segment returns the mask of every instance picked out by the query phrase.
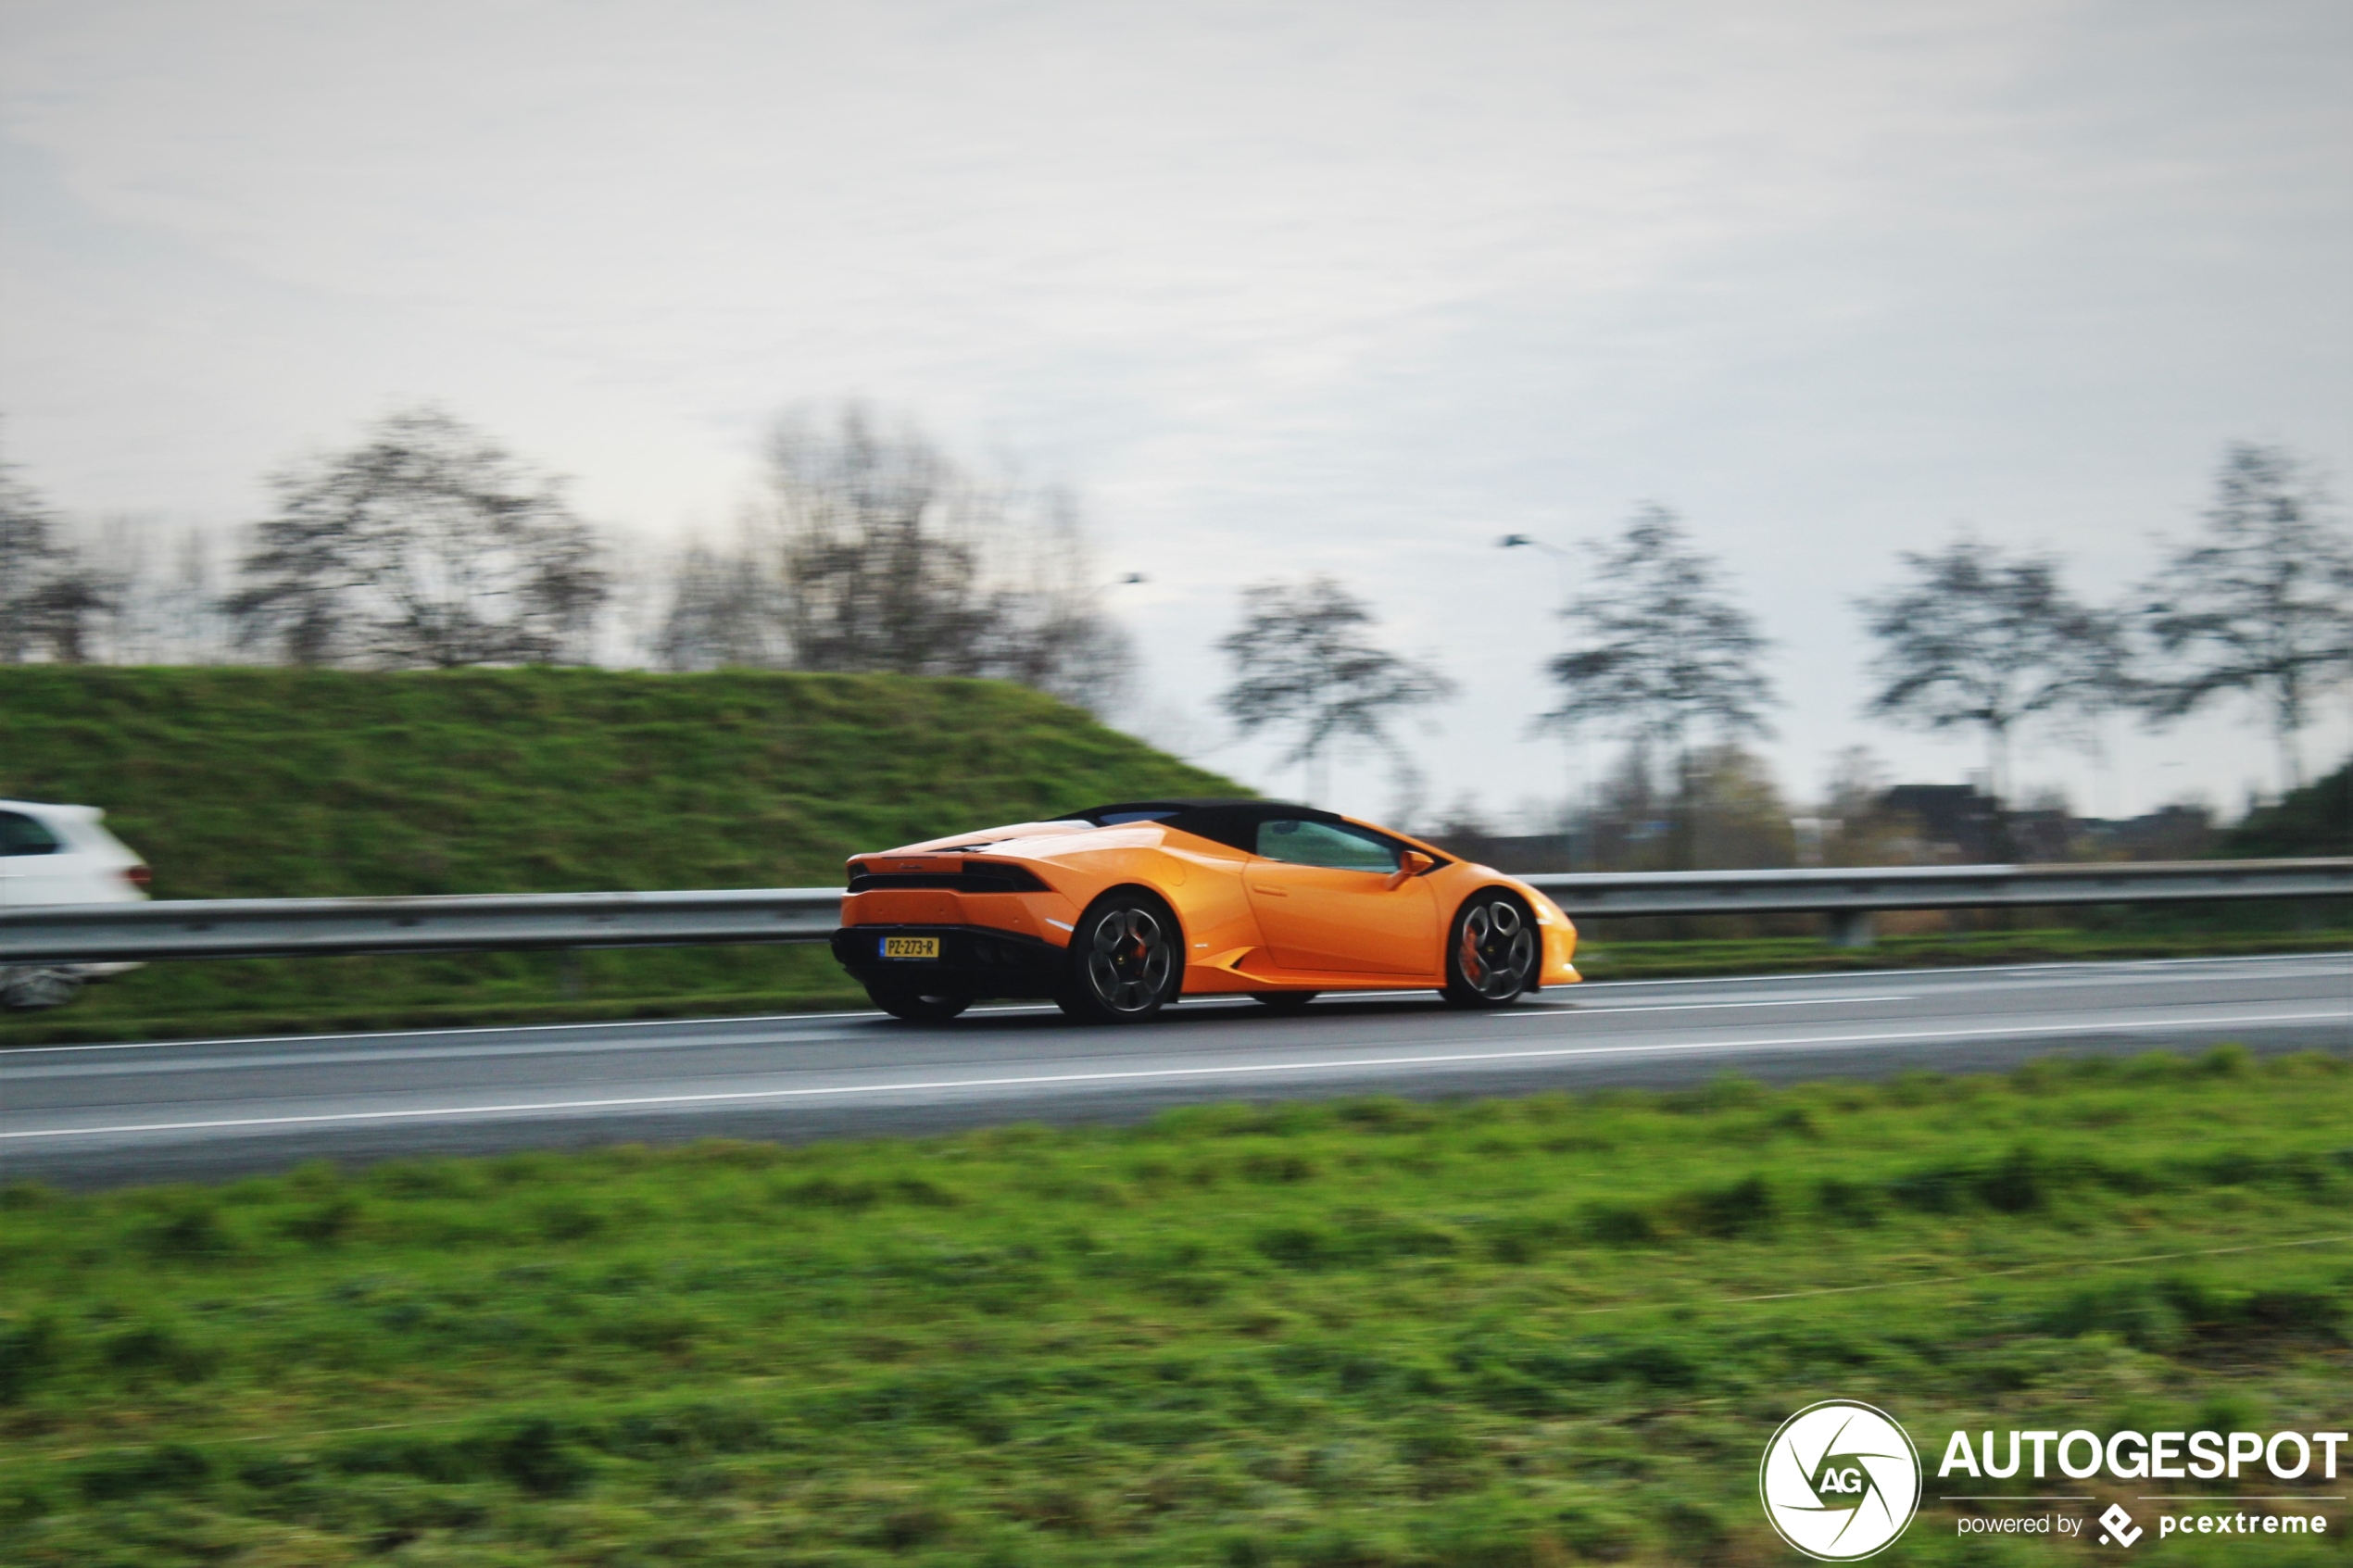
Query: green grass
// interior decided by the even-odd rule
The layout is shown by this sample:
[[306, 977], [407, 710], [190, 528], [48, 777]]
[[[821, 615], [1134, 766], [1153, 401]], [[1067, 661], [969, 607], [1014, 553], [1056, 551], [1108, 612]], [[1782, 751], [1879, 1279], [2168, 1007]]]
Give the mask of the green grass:
[[[1783, 1562], [1754, 1500], [1762, 1442], [1792, 1410], [1834, 1395], [1881, 1403], [1934, 1454], [1952, 1427], [2342, 1428], [2353, 1349], [2353, 1072], [2335, 1057], [2256, 1061], [2233, 1047], [2200, 1058], [2037, 1063], [2007, 1077], [1570, 1097], [1424, 1106], [1389, 1100], [1199, 1109], [1135, 1127], [788, 1148], [740, 1143], [396, 1164], [76, 1198], [20, 1185], [0, 1196], [0, 1562], [31, 1564], [1424, 1564]], [[1993, 1563], [2045, 1560], [2032, 1544], [1957, 1538], [1949, 1505], [1931, 1506], [1883, 1562]], [[2343, 1562], [2340, 1532], [2310, 1546], [2143, 1540], [2136, 1561]]]
[[[1127, 796], [1246, 793], [1033, 691], [992, 682], [736, 672], [686, 677], [568, 669], [382, 674], [261, 669], [106, 669], [0, 666], [0, 797], [95, 804], [108, 810], [108, 826], [154, 864], [157, 897], [312, 897], [837, 884], [848, 854]], [[770, 948], [610, 952], [584, 960], [574, 997], [554, 957], [528, 956], [151, 966], [54, 1016], [0, 1021], [0, 1042], [726, 1010], [837, 1004], [855, 994], [823, 954]]]

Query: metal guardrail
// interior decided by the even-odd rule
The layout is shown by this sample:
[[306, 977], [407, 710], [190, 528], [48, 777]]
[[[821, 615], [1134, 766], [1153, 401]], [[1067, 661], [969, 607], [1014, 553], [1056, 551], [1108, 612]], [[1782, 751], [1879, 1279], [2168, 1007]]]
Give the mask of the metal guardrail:
[[200, 900], [49, 906], [0, 911], [0, 967], [52, 963], [494, 950], [824, 941], [838, 925], [841, 889], [786, 889], [359, 898]]
[[1829, 916], [1833, 941], [1862, 946], [1871, 941], [1871, 914], [1890, 910], [2353, 897], [2353, 858], [2233, 861], [2138, 862], [1808, 869], [1687, 872], [1534, 874], [1520, 878], [1553, 897], [1573, 920], [1770, 913], [1816, 913]]
[[[824, 940], [837, 925], [840, 889], [785, 889], [330, 899], [163, 901], [0, 909], [0, 967], [88, 962], [473, 950], [784, 943]], [[1686, 872], [1538, 874], [1521, 878], [1554, 897], [1573, 919], [1776, 913], [1829, 915], [1837, 940], [1869, 941], [1869, 915], [1893, 909], [2353, 897], [2353, 859], [2244, 861], [1858, 868]]]
[[2244, 861], [2140, 862], [1855, 868], [1682, 872], [1538, 874], [1519, 878], [1551, 896], [1573, 918], [1905, 909], [2353, 897], [2353, 858]]

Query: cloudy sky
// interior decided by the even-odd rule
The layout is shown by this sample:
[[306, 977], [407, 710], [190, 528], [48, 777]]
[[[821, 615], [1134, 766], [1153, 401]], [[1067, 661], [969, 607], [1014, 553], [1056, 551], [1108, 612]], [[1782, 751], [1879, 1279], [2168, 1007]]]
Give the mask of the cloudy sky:
[[[1375, 601], [1397, 646], [1436, 658], [1465, 691], [1412, 737], [1438, 800], [1474, 792], [1492, 812], [1560, 787], [1562, 747], [1526, 736], [1563, 583], [1547, 559], [1492, 545], [1507, 530], [1574, 545], [1655, 498], [1681, 511], [1779, 645], [1776, 767], [1803, 796], [1841, 746], [1868, 742], [1906, 777], [1960, 779], [1976, 747], [1866, 725], [1855, 596], [1956, 529], [2066, 553], [2086, 590], [2117, 592], [2194, 520], [2226, 440], [2285, 442], [2344, 487], [2353, 453], [2353, 10], [2335, 0], [1453, 5], [774, 4], [739, 0], [361, 5], [0, 0], [0, 411], [7, 457], [64, 509], [228, 524], [258, 515], [266, 471], [400, 405], [433, 398], [575, 481], [585, 510], [650, 539], [722, 529], [749, 482], [757, 434], [779, 411], [857, 397], [913, 416], [955, 447], [1077, 485], [1095, 521], [1104, 570], [1150, 575], [1115, 600], [1146, 653], [1152, 696], [1135, 723], [1265, 787], [1296, 790], [1265, 747], [1228, 741], [1209, 703], [1238, 583], [1329, 571]], [[2107, 813], [2198, 792], [2229, 808], [2271, 772], [2261, 734], [2221, 716], [2161, 736], [2112, 726], [2106, 766], [2057, 743], [2032, 747], [2020, 771]], [[1381, 768], [1342, 767], [1337, 803], [1378, 811], [1392, 800]], [[2316, 763], [2353, 746], [2353, 705], [2340, 698], [2307, 741]]]

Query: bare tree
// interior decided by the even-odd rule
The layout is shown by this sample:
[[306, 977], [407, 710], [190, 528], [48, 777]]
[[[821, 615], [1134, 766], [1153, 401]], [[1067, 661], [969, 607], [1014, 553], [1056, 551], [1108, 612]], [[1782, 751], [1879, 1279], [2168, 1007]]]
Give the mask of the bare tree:
[[674, 671], [705, 671], [727, 668], [783, 668], [790, 661], [781, 586], [749, 546], [715, 551], [698, 543], [686, 547], [673, 568], [669, 601], [651, 650], [660, 668]]
[[104, 607], [94, 616], [88, 643], [93, 661], [119, 664], [210, 664], [223, 661], [233, 641], [233, 630], [224, 610], [216, 579], [226, 539], [198, 525], [169, 530], [158, 519], [125, 513], [102, 520], [79, 546], [87, 572], [105, 598]]
[[2173, 666], [2144, 687], [2144, 706], [2153, 721], [2174, 721], [2224, 694], [2243, 693], [2265, 708], [2277, 749], [2283, 792], [2302, 786], [2304, 774], [2298, 739], [2316, 693], [2353, 673], [2353, 539], [2329, 517], [2329, 499], [2319, 482], [2285, 449], [2237, 443], [2227, 451], [2202, 536], [2179, 547], [2144, 590], [2143, 625]]
[[980, 579], [980, 535], [990, 519], [983, 493], [962, 476], [943, 454], [916, 432], [880, 432], [863, 410], [849, 408], [835, 430], [790, 421], [773, 433], [769, 451], [771, 487], [780, 538], [786, 623], [796, 666], [805, 670], [975, 675], [983, 671], [988, 617]]
[[1306, 763], [1311, 798], [1327, 796], [1328, 752], [1335, 743], [1355, 738], [1395, 755], [1387, 724], [1399, 709], [1439, 701], [1453, 695], [1453, 684], [1434, 669], [1379, 649], [1365, 634], [1375, 620], [1366, 606], [1328, 576], [1299, 583], [1268, 583], [1243, 589], [1243, 622], [1218, 644], [1234, 669], [1234, 682], [1219, 696], [1219, 705], [1247, 735], [1270, 727], [1290, 731], [1297, 738], [1284, 761]]
[[1133, 650], [1126, 633], [1101, 608], [1102, 585], [1077, 500], [1068, 490], [1056, 486], [1031, 491], [1009, 487], [1002, 503], [1006, 519], [991, 530], [982, 561], [990, 616], [984, 644], [988, 672], [1056, 695], [1101, 714], [1124, 706], [1133, 682]]
[[0, 663], [19, 663], [42, 657], [59, 662], [86, 662], [92, 656], [95, 623], [112, 606], [109, 585], [58, 533], [56, 521], [41, 496], [19, 478], [16, 466], [0, 461]]
[[1982, 732], [1987, 747], [1990, 791], [1999, 803], [2009, 797], [2010, 751], [2020, 726], [2034, 719], [2094, 714], [2123, 701], [2129, 686], [2120, 632], [2114, 618], [2076, 599], [2061, 585], [2059, 562], [2048, 556], [2007, 557], [1996, 547], [1962, 535], [1939, 554], [1902, 554], [1909, 577], [1903, 584], [1856, 602], [1879, 647], [1872, 669], [1878, 686], [1865, 707], [1866, 714], [1937, 730], [1966, 726]]
[[19, 663], [33, 656], [41, 642], [34, 599], [56, 568], [57, 554], [52, 521], [42, 498], [20, 478], [15, 464], [0, 464], [0, 662]]
[[1785, 867], [1796, 864], [1796, 843], [1792, 813], [1766, 761], [1732, 740], [1701, 748], [1692, 769], [1694, 861], [1702, 869], [1743, 869]]
[[1775, 699], [1769, 679], [1758, 666], [1769, 644], [1720, 586], [1718, 566], [1692, 546], [1676, 515], [1661, 506], [1641, 508], [1614, 544], [1599, 546], [1592, 588], [1562, 611], [1576, 646], [1550, 660], [1547, 671], [1565, 692], [1560, 705], [1539, 720], [1540, 726], [1573, 729], [1592, 722], [1625, 737], [1644, 754], [1663, 753], [1676, 771], [1671, 862], [1688, 868], [1694, 859], [1692, 823], [1694, 744], [1705, 734], [1721, 742], [1769, 732], [1763, 712]]
[[972, 474], [912, 427], [885, 430], [866, 412], [851, 407], [830, 427], [786, 420], [773, 434], [769, 450], [770, 504], [765, 515], [778, 563], [782, 623], [794, 668], [981, 676], [1015, 680], [1103, 711], [1124, 695], [1130, 661], [1126, 639], [1105, 615], [1082, 520], [1068, 493]]
[[298, 664], [441, 668], [565, 661], [583, 657], [608, 588], [595, 536], [563, 502], [559, 483], [530, 472], [487, 438], [443, 412], [428, 408], [396, 414], [380, 422], [360, 445], [291, 469], [273, 479], [280, 510], [258, 527], [257, 545], [239, 566], [245, 585], [230, 602], [245, 639]]
[[1920, 858], [1919, 825], [1908, 815], [1890, 810], [1886, 798], [1891, 781], [1885, 767], [1866, 746], [1846, 746], [1833, 757], [1817, 815], [1811, 819], [1815, 852], [1810, 862], [1833, 867], [1909, 863]]

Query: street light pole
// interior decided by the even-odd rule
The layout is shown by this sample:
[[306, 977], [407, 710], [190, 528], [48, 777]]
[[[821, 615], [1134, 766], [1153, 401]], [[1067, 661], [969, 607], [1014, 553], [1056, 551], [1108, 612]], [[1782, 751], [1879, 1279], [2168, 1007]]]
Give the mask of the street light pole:
[[[1567, 765], [1565, 815], [1562, 835], [1568, 871], [1577, 871], [1576, 828], [1575, 822], [1585, 770], [1581, 765], [1581, 743], [1573, 726], [1564, 724], [1563, 738]], [[1565, 613], [1572, 603], [1570, 571], [1572, 553], [1550, 542], [1517, 533], [1504, 535], [1498, 542], [1498, 548], [1532, 548], [1553, 558], [1558, 579], [1562, 609]], [[1588, 827], [1592, 819], [1591, 802], [1583, 802]]]

